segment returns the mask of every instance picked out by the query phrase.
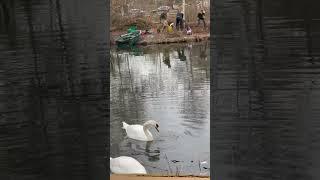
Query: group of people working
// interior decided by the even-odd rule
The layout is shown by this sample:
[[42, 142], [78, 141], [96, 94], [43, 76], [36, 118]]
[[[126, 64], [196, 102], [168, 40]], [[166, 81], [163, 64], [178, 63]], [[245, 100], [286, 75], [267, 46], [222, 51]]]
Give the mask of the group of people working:
[[[185, 28], [187, 34], [192, 34], [192, 31], [189, 25], [187, 23], [186, 25], [183, 16], [185, 15], [179, 9], [176, 15], [176, 25], [175, 23], [176, 30], [180, 31], [184, 29], [185, 26], [186, 30]], [[165, 12], [160, 15], [160, 23], [162, 19], [163, 21], [164, 19], [163, 23], [163, 27], [162, 31], [166, 29], [167, 29], [168, 33], [173, 32], [174, 24], [172, 23], [169, 25], [166, 19], [167, 19], [167, 13]], [[202, 10], [198, 13], [197, 17], [198, 19], [198, 25], [199, 27], [201, 20], [203, 23], [204, 27], [206, 27], [205, 18], [205, 12], [206, 11]]]

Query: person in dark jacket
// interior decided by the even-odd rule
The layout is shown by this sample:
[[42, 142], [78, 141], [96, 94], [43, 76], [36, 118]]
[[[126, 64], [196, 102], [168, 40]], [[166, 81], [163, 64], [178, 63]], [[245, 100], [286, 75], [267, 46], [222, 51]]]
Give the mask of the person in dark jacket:
[[167, 20], [167, 12], [162, 12], [164, 13], [161, 13], [160, 18], [160, 22], [161, 24], [162, 20]]
[[200, 10], [202, 11], [198, 13], [198, 27], [200, 25], [200, 21], [203, 21], [204, 27], [206, 27], [205, 18], [205, 14], [204, 10]]
[[176, 29], [179, 30], [179, 29], [182, 30], [183, 28], [183, 14], [180, 10], [177, 12], [176, 19]]

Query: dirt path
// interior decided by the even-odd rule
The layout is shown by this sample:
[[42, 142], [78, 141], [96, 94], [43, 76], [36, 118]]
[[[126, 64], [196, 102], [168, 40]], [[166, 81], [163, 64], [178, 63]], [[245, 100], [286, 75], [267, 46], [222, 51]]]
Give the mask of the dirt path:
[[143, 45], [156, 44], [160, 44], [175, 43], [192, 42], [196, 42], [209, 40], [209, 34], [192, 34], [194, 35], [186, 36], [188, 35], [184, 36], [172, 37], [154, 36], [146, 37], [139, 42], [139, 44]]
[[110, 180], [208, 180], [211, 178], [209, 177], [193, 177], [189, 176], [185, 177], [168, 177], [162, 176], [164, 177], [158, 176], [145, 176], [127, 175], [111, 175], [110, 178]]
[[[191, 23], [193, 24], [189, 24], [194, 34], [190, 35], [186, 35], [186, 33], [182, 31], [176, 31], [172, 33], [162, 32], [164, 33], [159, 33], [158, 34], [157, 29], [154, 24], [152, 29], [151, 27], [151, 34], [149, 34], [141, 35], [141, 39], [138, 43], [138, 44], [143, 45], [158, 44], [175, 43], [190, 42], [194, 42], [203, 41], [209, 40], [210, 36], [210, 34], [209, 30], [210, 24], [208, 24], [206, 28], [205, 28], [201, 26], [198, 27], [196, 23]], [[111, 44], [113, 45], [117, 44], [115, 42], [116, 38], [120, 36], [121, 34], [125, 34], [127, 32], [125, 31], [121, 31], [117, 30], [119, 31], [111, 31]]]
[[[142, 45], [159, 44], [175, 43], [192, 42], [206, 41], [209, 40], [210, 36], [210, 34], [205, 32], [203, 33], [195, 33], [191, 35], [186, 35], [182, 33], [168, 34], [153, 34], [143, 35], [142, 34], [141, 39], [138, 43], [138, 45]], [[122, 34], [126, 33], [124, 32], [114, 32], [111, 36], [111, 44], [113, 45], [117, 44], [115, 42], [116, 38]]]

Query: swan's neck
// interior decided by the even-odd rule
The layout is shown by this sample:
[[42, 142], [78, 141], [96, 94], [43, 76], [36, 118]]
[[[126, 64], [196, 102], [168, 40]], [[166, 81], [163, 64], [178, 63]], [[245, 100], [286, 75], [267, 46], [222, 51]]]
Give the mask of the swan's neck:
[[147, 140], [152, 140], [153, 139], [152, 134], [149, 134], [151, 133], [147, 130], [149, 129], [148, 125], [144, 125], [143, 128], [143, 130], [147, 138]]

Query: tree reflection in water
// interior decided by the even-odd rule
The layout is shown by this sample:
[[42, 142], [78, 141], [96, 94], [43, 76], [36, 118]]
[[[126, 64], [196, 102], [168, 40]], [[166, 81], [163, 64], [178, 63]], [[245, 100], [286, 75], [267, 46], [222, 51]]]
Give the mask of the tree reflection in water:
[[[7, 135], [0, 134], [0, 147], [7, 147], [0, 150], [0, 179], [85, 179], [104, 179], [107, 175], [105, 155], [109, 152], [105, 152], [106, 136], [109, 130], [107, 120], [109, 110], [107, 102], [108, 82], [108, 77], [106, 58], [106, 36], [105, 29], [107, 20], [105, 14], [96, 13], [105, 11], [105, 7], [95, 2], [78, 2], [77, 7], [73, 2], [56, 0], [42, 1], [20, 1], [2, 0], [0, 4], [0, 57], [6, 60], [0, 62], [2, 70], [0, 72], [2, 79], [0, 88], [1, 94], [1, 126], [6, 129]], [[81, 23], [78, 22], [81, 16]]]
[[[201, 47], [205, 47], [205, 43], [195, 43], [192, 47], [185, 44], [150, 46], [143, 49], [143, 56], [136, 56], [130, 55], [130, 52], [123, 52], [113, 57], [118, 57], [112, 60], [112, 64], [118, 64], [116, 68], [112, 68], [112, 70], [121, 72], [121, 78], [119, 73], [111, 72], [111, 95], [112, 99], [111, 104], [111, 147], [115, 146], [111, 152], [112, 156], [116, 156], [130, 154], [146, 165], [147, 170], [156, 173], [167, 173], [168, 163], [165, 157], [168, 157], [169, 164], [173, 167], [177, 167], [184, 166], [185, 168], [182, 173], [189, 173], [191, 169], [195, 174], [199, 173], [199, 167], [194, 163], [190, 164], [191, 160], [197, 161], [198, 158], [209, 160], [209, 110], [210, 106], [209, 101], [209, 77], [205, 74], [209, 69], [209, 62], [201, 60], [200, 55]], [[130, 124], [141, 124], [150, 119], [154, 119], [158, 121], [160, 125], [160, 134], [154, 142], [150, 143], [133, 141], [123, 137], [124, 133], [121, 128], [123, 119]], [[199, 153], [199, 157], [194, 157], [193, 152]], [[169, 68], [163, 68], [164, 63]], [[209, 169], [204, 172], [209, 174]]]

